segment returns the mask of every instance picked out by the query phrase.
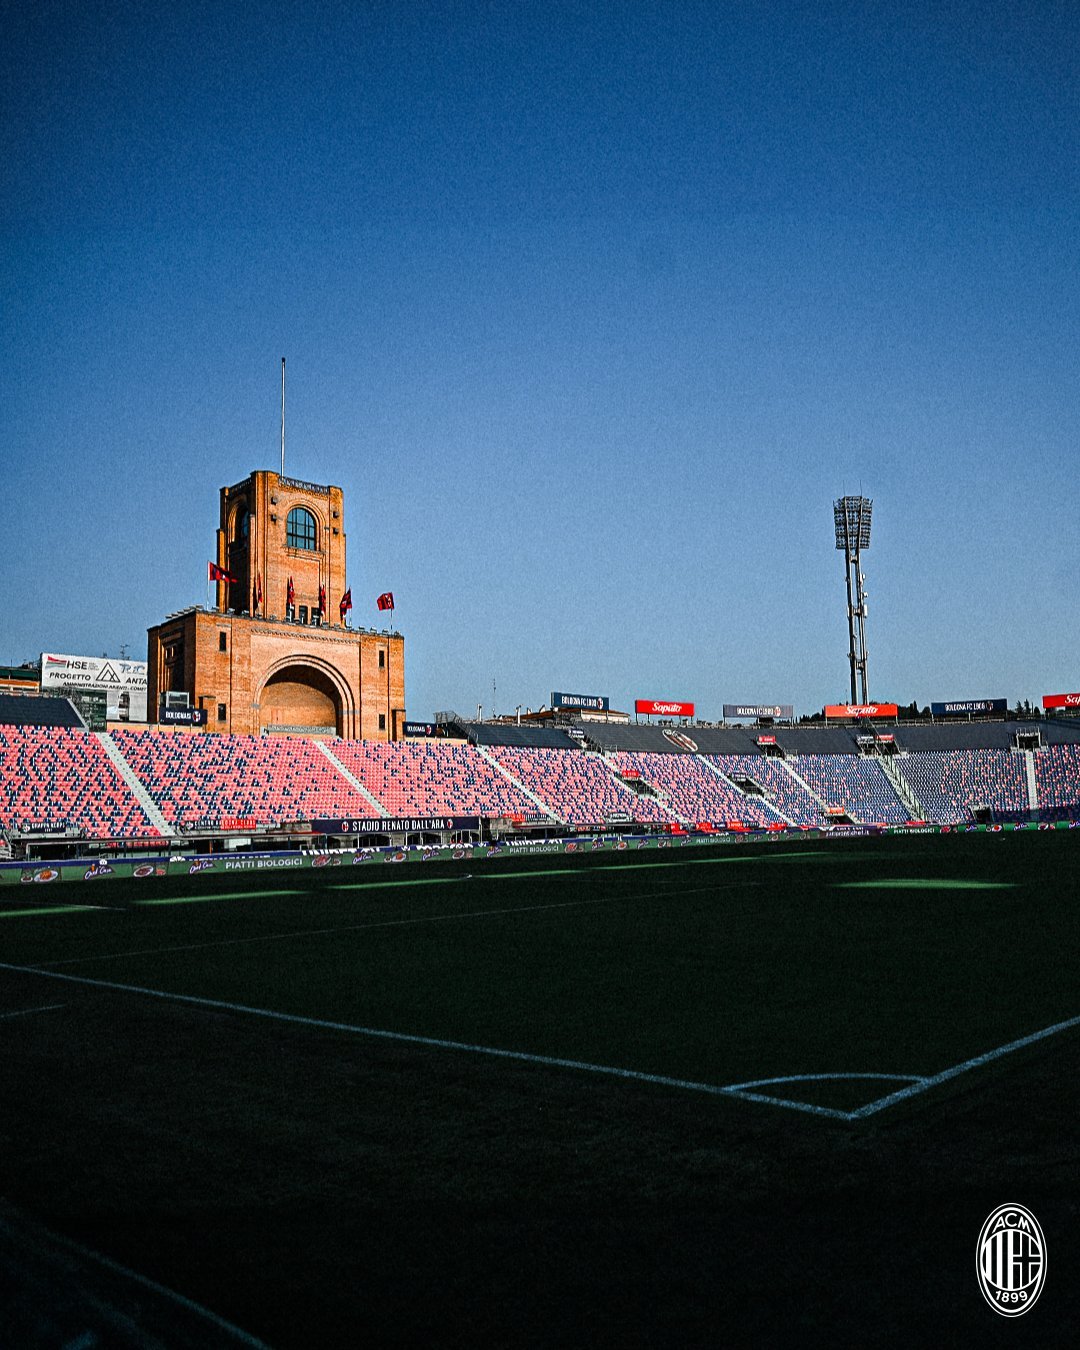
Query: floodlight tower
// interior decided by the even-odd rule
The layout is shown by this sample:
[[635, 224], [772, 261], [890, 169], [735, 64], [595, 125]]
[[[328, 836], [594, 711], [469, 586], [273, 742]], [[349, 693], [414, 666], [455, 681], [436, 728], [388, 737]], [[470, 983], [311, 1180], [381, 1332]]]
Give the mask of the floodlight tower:
[[867, 658], [865, 630], [866, 606], [865, 578], [861, 568], [861, 551], [870, 545], [872, 500], [859, 496], [847, 496], [834, 501], [835, 547], [845, 553], [845, 566], [849, 636], [850, 688], [852, 704], [857, 702], [856, 677], [858, 671], [861, 684], [861, 702], [868, 703]]

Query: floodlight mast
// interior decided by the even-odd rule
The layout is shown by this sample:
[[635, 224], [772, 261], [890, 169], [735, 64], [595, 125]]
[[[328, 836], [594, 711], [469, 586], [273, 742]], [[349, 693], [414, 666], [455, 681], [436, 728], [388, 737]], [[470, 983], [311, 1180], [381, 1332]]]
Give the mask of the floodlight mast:
[[846, 496], [834, 502], [835, 547], [845, 555], [845, 568], [849, 638], [850, 690], [852, 703], [857, 703], [857, 675], [861, 685], [861, 703], [869, 703], [865, 625], [867, 609], [864, 585], [865, 578], [861, 568], [861, 550], [869, 547], [873, 500], [858, 496]]

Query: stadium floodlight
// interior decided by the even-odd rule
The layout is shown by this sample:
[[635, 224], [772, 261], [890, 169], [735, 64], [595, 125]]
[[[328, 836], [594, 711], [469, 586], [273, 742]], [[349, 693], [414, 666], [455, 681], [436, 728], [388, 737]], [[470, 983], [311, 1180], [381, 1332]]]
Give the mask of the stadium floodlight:
[[857, 701], [857, 673], [861, 681], [861, 702], [869, 703], [865, 627], [867, 609], [861, 558], [862, 550], [869, 547], [873, 501], [861, 496], [846, 496], [834, 501], [835, 547], [845, 555], [849, 641], [850, 691], [852, 704]]

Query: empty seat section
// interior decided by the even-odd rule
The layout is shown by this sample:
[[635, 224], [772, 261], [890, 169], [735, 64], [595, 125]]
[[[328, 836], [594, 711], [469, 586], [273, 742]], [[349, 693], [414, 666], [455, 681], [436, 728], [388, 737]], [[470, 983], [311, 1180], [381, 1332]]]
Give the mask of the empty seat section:
[[1058, 744], [1035, 752], [1034, 757], [1036, 782], [1040, 812], [1044, 819], [1072, 819], [1080, 817], [1080, 746], [1073, 744]]
[[96, 737], [85, 731], [35, 726], [4, 727], [0, 727], [0, 824], [6, 829], [20, 829], [35, 825], [75, 828], [94, 838], [152, 837], [159, 835]]
[[909, 814], [876, 759], [851, 754], [793, 755], [790, 760], [791, 765], [828, 807], [840, 807], [855, 820], [870, 823], [902, 823], [908, 820]]
[[[762, 799], [745, 796], [735, 785], [722, 779], [695, 756], [646, 752], [620, 752], [609, 757], [609, 762], [623, 772], [637, 773], [660, 793], [677, 816], [691, 823], [706, 822], [719, 825], [729, 820], [738, 820], [748, 824], [771, 824], [780, 818]], [[720, 762], [709, 756], [710, 762]]]
[[910, 785], [928, 820], [941, 824], [974, 821], [973, 806], [985, 806], [1004, 813], [1023, 813], [1029, 809], [1024, 755], [999, 748], [911, 753], [899, 763], [900, 771]]
[[406, 742], [338, 742], [333, 747], [334, 753], [391, 815], [434, 814], [494, 816], [510, 814], [540, 816], [538, 807], [470, 745]]
[[555, 814], [573, 825], [600, 824], [611, 818], [626, 817], [636, 821], [660, 823], [674, 820], [672, 813], [654, 798], [640, 796], [616, 781], [606, 761], [597, 755], [576, 750], [542, 749], [522, 749], [511, 747], [492, 747], [489, 753], [520, 782], [549, 806]]
[[822, 807], [814, 797], [787, 769], [781, 760], [758, 754], [754, 755], [727, 755], [714, 757], [712, 761], [729, 777], [737, 779], [748, 779], [764, 790], [766, 802], [786, 819], [798, 825], [820, 825], [824, 819]]
[[313, 741], [300, 737], [268, 737], [192, 734], [172, 730], [126, 729], [112, 732], [112, 738], [171, 826], [189, 828], [202, 824], [218, 827], [224, 817], [252, 818], [260, 826], [313, 818], [372, 814], [371, 805], [324, 756]]

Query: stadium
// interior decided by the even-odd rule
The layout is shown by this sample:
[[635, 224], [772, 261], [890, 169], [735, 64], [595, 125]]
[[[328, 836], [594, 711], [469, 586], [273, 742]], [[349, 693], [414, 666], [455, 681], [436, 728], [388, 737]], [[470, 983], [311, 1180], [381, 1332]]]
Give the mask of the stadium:
[[[952, 1259], [1004, 1191], [1022, 1191], [1059, 1249], [1077, 1236], [1075, 1156], [1064, 1153], [1080, 1002], [1068, 951], [1075, 949], [1080, 801], [1080, 696], [1047, 694], [1038, 713], [1012, 712], [1003, 698], [934, 703], [924, 714], [869, 700], [861, 548], [869, 544], [869, 502], [843, 497], [834, 506], [847, 577], [851, 700], [799, 718], [792, 704], [730, 704], [711, 722], [682, 700], [636, 699], [633, 721], [601, 694], [553, 694], [542, 712], [484, 721], [442, 711], [430, 723], [406, 720], [403, 635], [348, 626], [342, 490], [261, 471], [222, 491], [212, 599], [148, 628], [145, 717], [78, 684], [92, 662], [43, 652], [40, 671], [8, 670], [0, 703], [0, 909], [6, 1063], [1, 1275], [10, 1345], [580, 1344], [857, 1343], [869, 1316], [885, 1339], [960, 1344], [989, 1335], [977, 1286]], [[1076, 1308], [1076, 1293], [1060, 1287], [1048, 1345]]]

